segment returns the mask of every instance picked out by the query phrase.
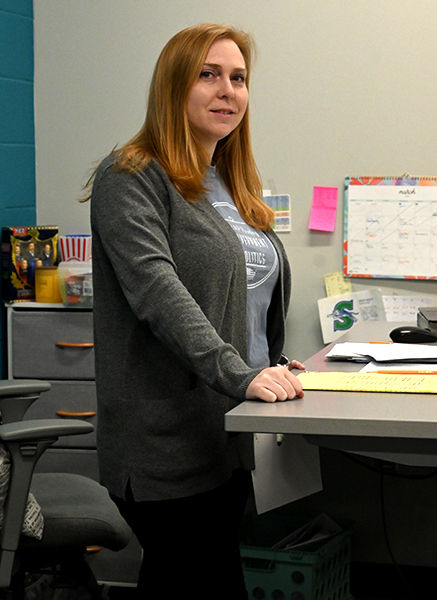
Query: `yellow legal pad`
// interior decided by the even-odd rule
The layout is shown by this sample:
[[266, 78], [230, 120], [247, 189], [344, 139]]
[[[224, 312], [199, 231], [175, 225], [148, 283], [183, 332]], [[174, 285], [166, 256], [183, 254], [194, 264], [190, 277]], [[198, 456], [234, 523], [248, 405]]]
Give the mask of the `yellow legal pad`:
[[381, 374], [372, 372], [360, 373], [328, 372], [306, 372], [298, 374], [298, 378], [301, 382], [304, 390], [327, 390], [348, 391], [410, 393], [437, 393], [437, 375], [427, 375]]

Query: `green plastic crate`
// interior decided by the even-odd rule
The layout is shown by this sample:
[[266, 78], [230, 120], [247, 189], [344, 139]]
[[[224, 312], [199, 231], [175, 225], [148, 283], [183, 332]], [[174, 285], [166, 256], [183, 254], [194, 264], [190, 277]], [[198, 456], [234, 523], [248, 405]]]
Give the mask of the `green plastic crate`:
[[246, 586], [250, 600], [352, 600], [350, 593], [350, 549], [351, 527], [346, 528], [313, 551], [273, 550], [268, 548], [305, 523], [295, 519], [273, 514], [259, 516], [251, 523], [246, 523], [242, 530], [242, 543], [240, 550]]

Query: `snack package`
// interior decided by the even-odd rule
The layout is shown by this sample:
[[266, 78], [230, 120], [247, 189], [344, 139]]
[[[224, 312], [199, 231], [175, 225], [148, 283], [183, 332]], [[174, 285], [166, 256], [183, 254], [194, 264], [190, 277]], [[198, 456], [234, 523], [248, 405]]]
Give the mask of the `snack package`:
[[75, 261], [62, 261], [58, 267], [58, 276], [59, 286], [63, 302], [67, 305], [78, 304], [91, 307], [93, 302], [92, 271], [92, 261], [86, 261], [81, 262]]

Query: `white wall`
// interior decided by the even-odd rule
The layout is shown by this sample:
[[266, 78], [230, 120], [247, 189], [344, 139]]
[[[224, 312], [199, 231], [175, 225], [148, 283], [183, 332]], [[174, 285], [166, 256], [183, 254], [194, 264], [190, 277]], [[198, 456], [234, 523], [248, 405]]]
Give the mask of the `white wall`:
[[[282, 234], [294, 271], [293, 303], [288, 322], [287, 353], [304, 360], [322, 345], [316, 300], [324, 295], [324, 274], [342, 269], [342, 187], [345, 175], [437, 175], [437, 60], [437, 3], [432, 0], [231, 0], [193, 2], [179, 0], [34, 0], [35, 34], [35, 96], [37, 164], [37, 211], [39, 224], [58, 224], [62, 233], [89, 233], [89, 204], [76, 203], [90, 168], [116, 145], [129, 139], [143, 123], [147, 85], [157, 56], [167, 40], [183, 27], [203, 21], [228, 22], [252, 31], [260, 49], [251, 89], [251, 108], [254, 149], [265, 186], [292, 196], [293, 233]], [[335, 234], [308, 231], [313, 185], [340, 187], [340, 200]], [[401, 284], [385, 280], [385, 285], [433, 294], [436, 284], [429, 282]], [[353, 283], [356, 289], [382, 282]]]

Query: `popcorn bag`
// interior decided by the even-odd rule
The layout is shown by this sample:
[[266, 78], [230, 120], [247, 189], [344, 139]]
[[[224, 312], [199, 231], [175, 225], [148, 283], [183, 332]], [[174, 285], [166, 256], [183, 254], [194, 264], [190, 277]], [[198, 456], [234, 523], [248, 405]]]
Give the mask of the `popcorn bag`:
[[91, 260], [91, 235], [64, 235], [59, 237], [59, 241], [61, 261], [66, 262], [74, 261], [85, 262]]

